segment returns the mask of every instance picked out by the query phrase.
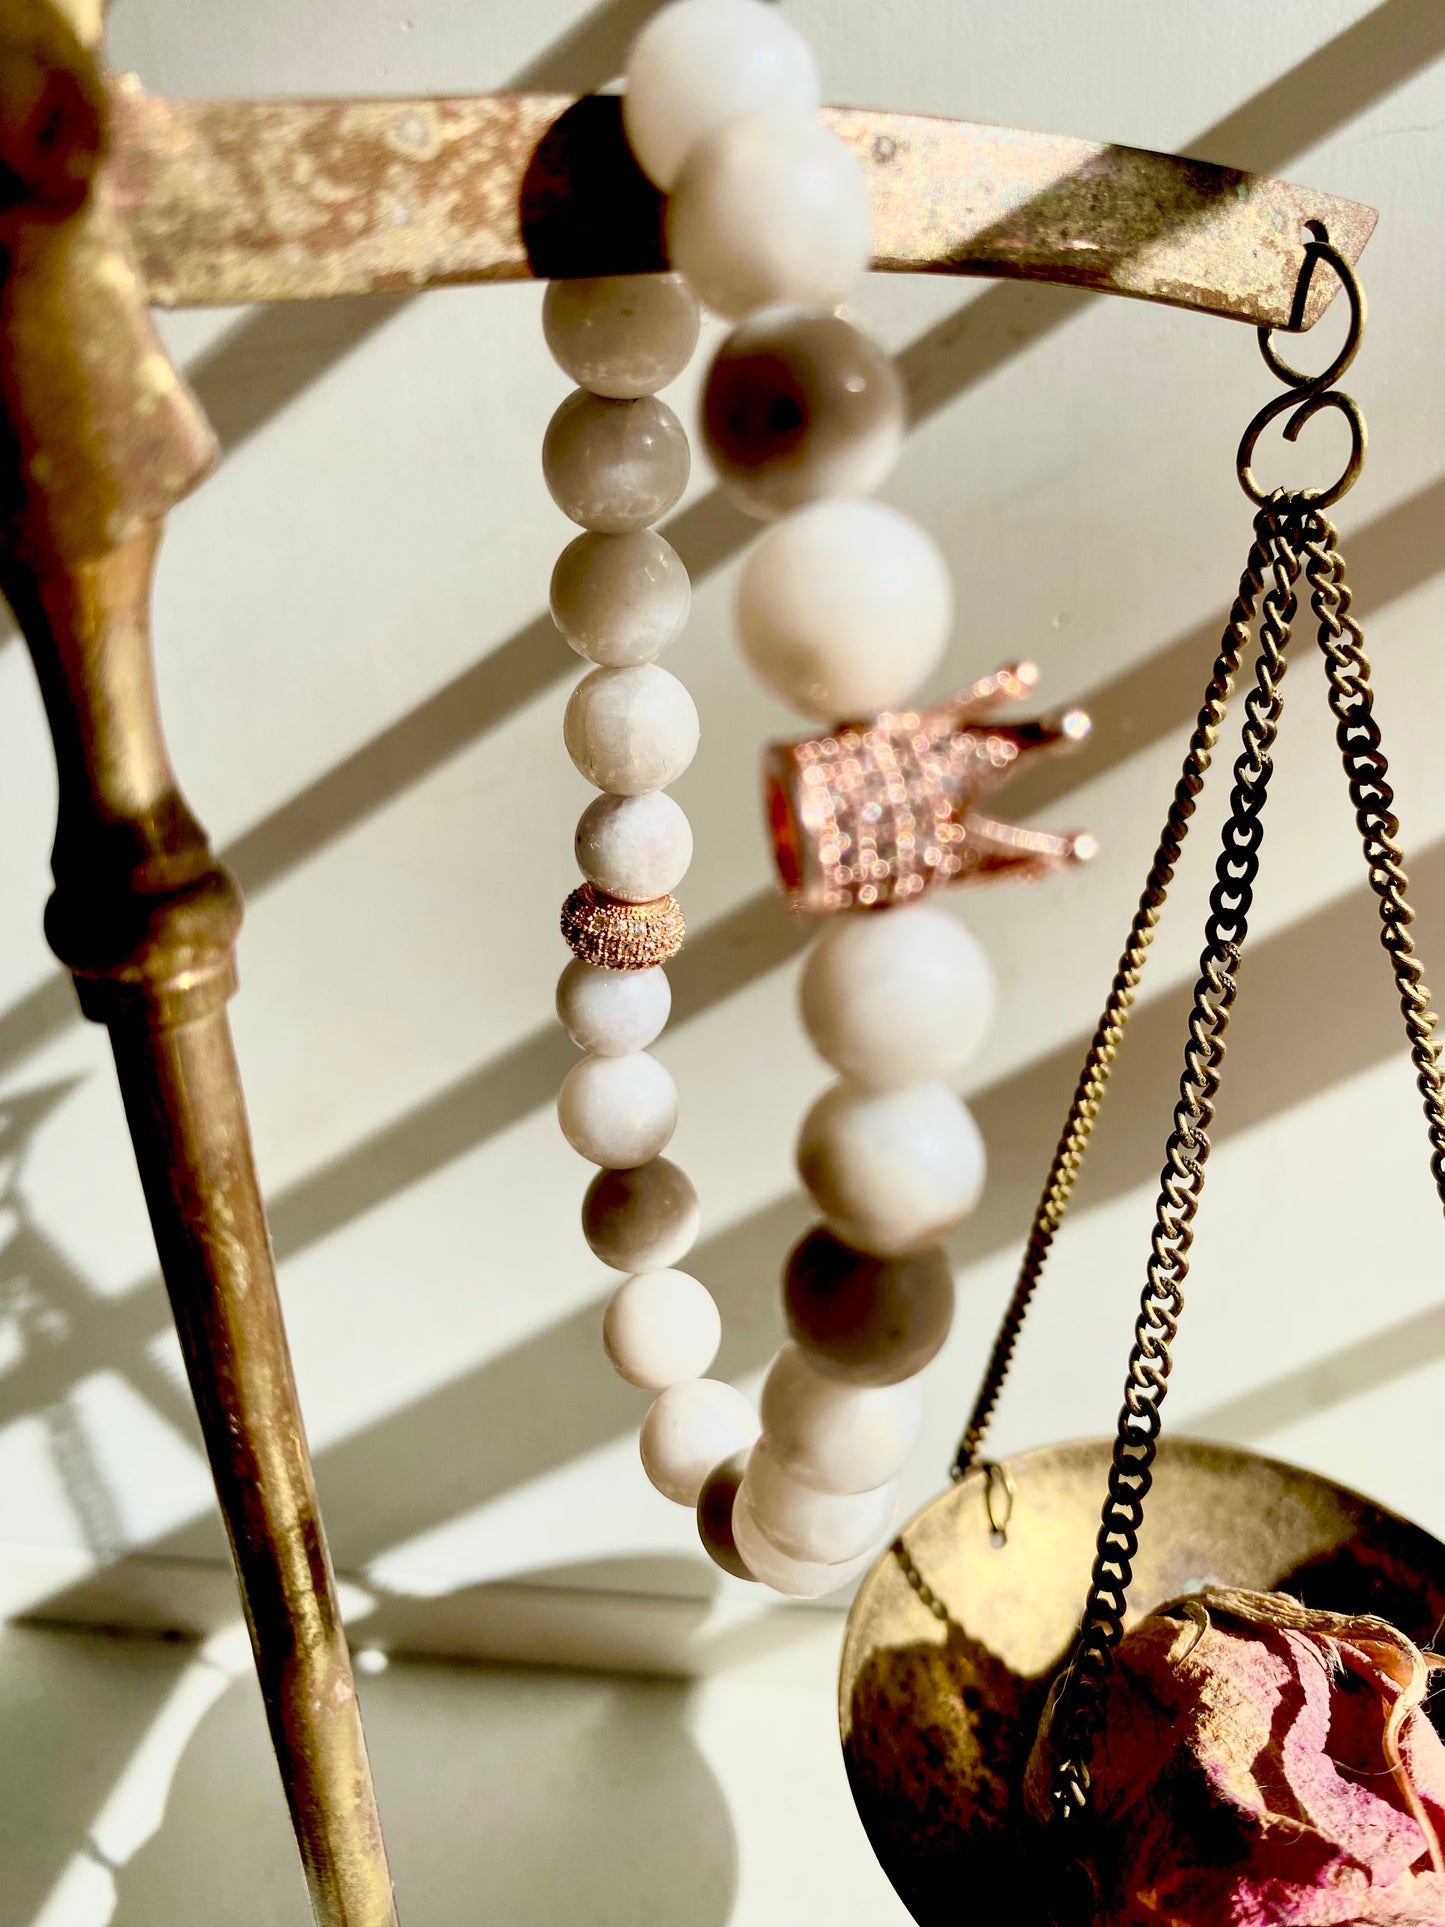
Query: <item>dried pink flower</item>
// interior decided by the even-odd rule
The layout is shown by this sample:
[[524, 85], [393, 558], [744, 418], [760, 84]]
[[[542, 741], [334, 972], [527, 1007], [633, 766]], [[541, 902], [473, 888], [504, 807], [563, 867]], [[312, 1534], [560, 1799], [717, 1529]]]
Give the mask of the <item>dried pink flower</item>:
[[[1127, 1634], [1117, 1651], [1106, 1722], [1091, 1759], [1096, 1826], [1088, 1836], [1101, 1927], [1345, 1927], [1346, 1923], [1439, 1927], [1445, 1922], [1445, 1747], [1423, 1708], [1431, 1671], [1445, 1665], [1382, 1620], [1309, 1610], [1287, 1596], [1212, 1590], [1162, 1609]], [[1047, 1727], [1030, 1763], [1027, 1798], [1040, 1816], [1047, 1796]]]

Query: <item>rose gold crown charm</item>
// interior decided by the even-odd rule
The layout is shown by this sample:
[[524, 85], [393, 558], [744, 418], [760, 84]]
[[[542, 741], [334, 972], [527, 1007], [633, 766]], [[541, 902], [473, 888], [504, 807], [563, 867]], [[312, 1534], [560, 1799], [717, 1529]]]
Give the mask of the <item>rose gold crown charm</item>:
[[1074, 749], [1089, 735], [1089, 718], [1079, 710], [1018, 725], [988, 723], [993, 711], [1027, 697], [1038, 682], [1037, 666], [1026, 662], [1002, 669], [950, 700], [926, 711], [885, 712], [872, 721], [840, 723], [829, 735], [773, 745], [764, 758], [768, 822], [780, 878], [791, 908], [813, 914], [907, 902], [934, 888], [1010, 879], [1035, 880], [1064, 865], [1088, 860], [1097, 850], [1094, 837], [1027, 830], [982, 814], [977, 806], [1037, 756]]

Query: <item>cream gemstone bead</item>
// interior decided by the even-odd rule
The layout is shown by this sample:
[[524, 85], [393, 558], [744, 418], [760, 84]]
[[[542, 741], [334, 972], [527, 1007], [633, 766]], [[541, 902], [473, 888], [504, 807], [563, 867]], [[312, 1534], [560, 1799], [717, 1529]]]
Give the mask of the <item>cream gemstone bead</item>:
[[818, 1371], [849, 1383], [884, 1386], [910, 1378], [927, 1366], [945, 1344], [954, 1316], [955, 1288], [947, 1256], [937, 1245], [903, 1257], [883, 1260], [859, 1253], [822, 1228], [810, 1233], [790, 1253], [784, 1272], [783, 1301], [789, 1333]]
[[623, 535], [581, 534], [560, 554], [551, 578], [550, 605], [553, 621], [576, 653], [603, 667], [627, 667], [652, 661], [683, 634], [691, 610], [691, 588], [687, 571], [672, 546], [652, 529]]
[[750, 1446], [758, 1435], [758, 1417], [744, 1395], [728, 1383], [703, 1378], [671, 1386], [656, 1397], [643, 1422], [640, 1445], [643, 1467], [651, 1483], [668, 1498], [682, 1505], [696, 1506], [706, 1478], [721, 1461]]
[[769, 1369], [761, 1394], [762, 1426], [772, 1455], [799, 1480], [825, 1493], [854, 1494], [876, 1489], [896, 1476], [916, 1445], [923, 1421], [922, 1391], [917, 1378], [885, 1387], [855, 1387], [827, 1377], [815, 1370], [795, 1343], [782, 1347]]
[[796, 1560], [833, 1564], [853, 1559], [877, 1545], [890, 1526], [896, 1506], [897, 1490], [893, 1481], [871, 1491], [846, 1495], [827, 1493], [806, 1485], [780, 1463], [763, 1438], [752, 1450], [742, 1488], [743, 1500], [763, 1534], [779, 1551]]
[[855, 1558], [838, 1564], [797, 1560], [780, 1551], [765, 1535], [744, 1495], [740, 1493], [734, 1508], [733, 1525], [738, 1550], [755, 1578], [785, 1596], [810, 1599], [823, 1597], [860, 1577], [872, 1563], [875, 1555], [871, 1547]]
[[921, 1083], [879, 1093], [846, 1081], [834, 1085], [815, 1102], [800, 1130], [797, 1163], [801, 1178], [832, 1229], [849, 1245], [879, 1257], [895, 1257], [938, 1242], [973, 1209], [983, 1190], [986, 1161], [981, 1135], [965, 1106], [941, 1083]]
[[780, 515], [819, 499], [868, 495], [888, 477], [901, 447], [907, 420], [902, 386], [891, 357], [859, 328], [833, 312], [787, 308], [767, 310], [740, 322], [720, 347], [709, 370], [704, 394], [703, 421], [707, 448], [725, 490], [745, 511], [764, 518]]
[[676, 1084], [663, 1064], [643, 1051], [624, 1055], [589, 1055], [573, 1066], [560, 1087], [557, 1106], [561, 1129], [574, 1150], [590, 1161], [609, 1169], [633, 1169], [658, 1156], [673, 1136], [679, 1114]]
[[696, 752], [700, 729], [696, 708], [685, 686], [667, 671], [652, 663], [633, 667], [595, 669], [576, 686], [566, 707], [563, 730], [566, 747], [577, 770], [598, 788], [619, 796], [634, 796], [668, 787], [688, 768]]
[[608, 399], [633, 399], [650, 395], [676, 378], [688, 364], [699, 335], [699, 311], [696, 297], [679, 274], [586, 277], [549, 283], [543, 305], [543, 327], [547, 344], [559, 366], [583, 389]]
[[705, 1480], [697, 1502], [698, 1537], [710, 1558], [723, 1571], [741, 1580], [752, 1580], [753, 1576], [738, 1550], [733, 1525], [734, 1508], [748, 1461], [748, 1453], [740, 1450], [712, 1469]]
[[603, 399], [578, 389], [559, 406], [548, 425], [543, 444], [543, 477], [555, 502], [571, 520], [592, 531], [617, 535], [637, 531], [660, 519], [680, 499], [688, 479], [690, 458], [686, 433], [673, 411], [653, 396], [629, 401]]
[[557, 986], [556, 1003], [558, 1018], [572, 1041], [584, 1050], [599, 1056], [622, 1056], [646, 1049], [665, 1029], [671, 1006], [671, 987], [662, 967], [631, 971], [611, 971], [574, 958], [562, 972]]
[[871, 215], [868, 191], [855, 155], [816, 120], [781, 113], [758, 113], [731, 120], [695, 144], [676, 181], [666, 211], [668, 255], [707, 306], [732, 319], [782, 303], [828, 308], [842, 300], [869, 265]]
[[816, 112], [821, 102], [821, 80], [809, 43], [776, 8], [756, 0], [678, 0], [656, 12], [635, 40], [625, 68], [624, 126], [637, 163], [654, 184], [665, 191], [671, 188], [689, 150], [700, 137], [740, 115], [773, 108], [806, 116]]
[[830, 501], [807, 507], [770, 528], [753, 548], [740, 578], [737, 606], [739, 641], [758, 677], [794, 708], [829, 722], [903, 707], [942, 660], [952, 623], [953, 597], [949, 571], [934, 541], [916, 523], [880, 502]]
[[836, 1071], [877, 1089], [948, 1077], [972, 1057], [990, 1029], [996, 1008], [996, 986], [986, 953], [962, 923], [943, 909], [918, 904], [891, 908], [884, 913], [835, 918], [812, 944], [803, 966], [799, 995], [803, 1024], [816, 1050]]
[[693, 853], [693, 836], [686, 814], [671, 797], [661, 790], [634, 796], [602, 795], [589, 805], [578, 823], [574, 849], [581, 873], [604, 894], [625, 902], [648, 902], [672, 892], [685, 875]]
[[582, 1229], [590, 1249], [601, 1262], [623, 1272], [638, 1273], [673, 1267], [694, 1245], [700, 1225], [700, 1209], [696, 1191], [684, 1171], [663, 1156], [633, 1169], [602, 1170], [589, 1186], [583, 1200]]
[[604, 1313], [602, 1342], [617, 1373], [631, 1384], [647, 1390], [662, 1391], [675, 1384], [702, 1378], [716, 1357], [721, 1340], [721, 1317], [707, 1288], [690, 1275], [672, 1268], [629, 1277], [614, 1293]]

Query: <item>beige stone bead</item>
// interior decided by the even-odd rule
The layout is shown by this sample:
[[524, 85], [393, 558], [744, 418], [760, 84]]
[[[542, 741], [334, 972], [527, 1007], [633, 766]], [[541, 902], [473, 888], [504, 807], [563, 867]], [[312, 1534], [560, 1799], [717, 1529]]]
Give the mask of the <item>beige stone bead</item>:
[[646, 1049], [665, 1029], [671, 1006], [671, 989], [662, 967], [630, 971], [608, 970], [574, 958], [560, 974], [556, 996], [557, 1016], [573, 1042], [583, 1050], [602, 1056], [621, 1056]]
[[774, 309], [749, 317], [733, 329], [714, 357], [704, 391], [703, 420], [707, 449], [726, 492], [747, 512], [762, 517], [778, 516], [823, 498], [867, 495], [880, 486], [895, 465], [906, 427], [905, 395], [893, 362], [881, 347], [852, 323], [829, 311]]
[[602, 1342], [614, 1369], [631, 1384], [654, 1391], [703, 1376], [715, 1360], [721, 1340], [721, 1316], [711, 1295], [697, 1279], [677, 1269], [663, 1269], [628, 1278], [614, 1293], [604, 1313]]
[[755, 1578], [786, 1596], [809, 1599], [822, 1598], [861, 1577], [876, 1557], [871, 1548], [854, 1559], [835, 1564], [797, 1560], [780, 1551], [763, 1532], [744, 1496], [740, 1494], [734, 1508], [734, 1531], [739, 1552]]
[[571, 1147], [588, 1160], [609, 1169], [628, 1169], [643, 1165], [660, 1154], [672, 1137], [679, 1116], [676, 1084], [664, 1065], [644, 1051], [621, 1055], [588, 1055], [572, 1067], [561, 1085], [557, 1107], [560, 1126]]
[[633, 399], [651, 395], [675, 379], [687, 365], [699, 336], [699, 310], [696, 298], [680, 274], [661, 274], [593, 277], [551, 282], [543, 301], [543, 325], [546, 342], [559, 366], [584, 390], [611, 399]]
[[884, 503], [841, 501], [821, 502], [797, 511], [766, 531], [748, 556], [738, 585], [738, 635], [743, 652], [759, 677], [794, 709], [829, 722], [905, 707], [942, 659], [952, 623], [953, 591], [947, 566], [937, 546], [921, 527]]
[[922, 1426], [923, 1400], [918, 1379], [882, 1387], [856, 1387], [818, 1373], [795, 1344], [789, 1343], [778, 1352], [764, 1381], [761, 1397], [762, 1425], [772, 1453], [796, 1478], [823, 1491], [848, 1495], [877, 1488], [896, 1476], [912, 1452]]
[[543, 474], [554, 501], [572, 521], [591, 531], [618, 535], [640, 530], [662, 518], [679, 500], [687, 483], [690, 459], [686, 433], [673, 411], [653, 396], [630, 401], [607, 400], [577, 389], [555, 411], [543, 441]]
[[677, 1266], [696, 1242], [701, 1220], [697, 1193], [684, 1171], [663, 1156], [633, 1169], [602, 1170], [589, 1186], [583, 1201], [582, 1228], [590, 1249], [600, 1261], [618, 1270], [638, 1273]]
[[845, 1081], [830, 1087], [813, 1106], [800, 1129], [797, 1158], [799, 1175], [834, 1232], [856, 1250], [892, 1258], [937, 1243], [975, 1207], [983, 1190], [986, 1162], [982, 1139], [967, 1108], [941, 1083], [922, 1083], [879, 1092]]
[[850, 1248], [825, 1228], [812, 1231], [791, 1251], [784, 1273], [783, 1302], [789, 1333], [819, 1372], [857, 1385], [888, 1385], [910, 1378], [930, 1363], [947, 1339], [954, 1314], [955, 1288], [946, 1253], [937, 1245], [894, 1259], [878, 1259]]
[[688, 818], [678, 804], [662, 790], [632, 796], [602, 795], [589, 805], [578, 823], [574, 846], [580, 872], [606, 895], [623, 902], [648, 902], [674, 891], [686, 873], [693, 854], [693, 837]]
[[815, 113], [822, 99], [818, 68], [808, 41], [777, 7], [754, 0], [677, 0], [653, 14], [635, 40], [626, 63], [623, 108], [625, 130], [640, 168], [664, 192], [672, 187], [687, 155], [699, 138], [738, 116], [772, 108], [807, 116]]
[[781, 114], [754, 114], [730, 121], [692, 147], [666, 207], [669, 257], [708, 307], [733, 319], [779, 304], [831, 308], [845, 297], [869, 264], [871, 214], [867, 190], [856, 156], [816, 120]]
[[996, 1004], [995, 979], [985, 951], [957, 916], [930, 904], [891, 907], [885, 913], [834, 918], [810, 947], [800, 979], [799, 1000], [804, 1027], [819, 1054], [839, 1072], [877, 1089], [949, 1077], [972, 1058], [992, 1025]]
[[550, 608], [554, 622], [576, 653], [603, 667], [625, 667], [651, 662], [683, 634], [691, 609], [691, 586], [685, 566], [667, 541], [658, 532], [649, 529], [613, 536], [584, 532], [561, 552], [551, 577]]
[[722, 1381], [698, 1379], [670, 1387], [657, 1396], [645, 1417], [640, 1438], [640, 1452], [645, 1472], [654, 1486], [675, 1503], [695, 1507], [708, 1474], [723, 1460], [751, 1446], [758, 1433], [758, 1418], [751, 1404], [739, 1390]]
[[897, 1492], [894, 1482], [864, 1493], [842, 1495], [823, 1492], [802, 1482], [784, 1467], [763, 1438], [753, 1447], [742, 1488], [743, 1500], [762, 1532], [781, 1553], [800, 1561], [835, 1564], [855, 1558], [877, 1547], [889, 1528], [896, 1508]]
[[564, 741], [575, 767], [598, 788], [615, 795], [634, 796], [668, 787], [690, 766], [700, 737], [697, 710], [684, 684], [657, 664], [645, 664], [629, 668], [594, 670], [576, 686], [564, 714]]

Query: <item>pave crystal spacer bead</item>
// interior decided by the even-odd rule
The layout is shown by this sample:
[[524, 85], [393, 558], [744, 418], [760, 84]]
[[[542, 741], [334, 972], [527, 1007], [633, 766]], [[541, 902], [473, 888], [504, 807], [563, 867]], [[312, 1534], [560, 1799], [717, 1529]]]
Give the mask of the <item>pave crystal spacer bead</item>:
[[1082, 711], [1015, 725], [989, 722], [992, 712], [1029, 694], [1039, 678], [1035, 665], [1024, 663], [1002, 669], [951, 700], [926, 711], [886, 712], [869, 721], [839, 723], [825, 736], [773, 745], [765, 759], [767, 818], [780, 878], [791, 909], [813, 914], [888, 907], [943, 886], [1040, 877], [1065, 864], [1087, 861], [1097, 848], [1093, 837], [1029, 830], [986, 816], [978, 806], [1036, 756], [1074, 749], [1088, 736], [1089, 721]]
[[561, 913], [561, 930], [576, 957], [589, 964], [614, 971], [640, 971], [665, 963], [679, 952], [687, 930], [681, 904], [671, 895], [636, 904], [611, 899], [586, 882], [567, 897]]

